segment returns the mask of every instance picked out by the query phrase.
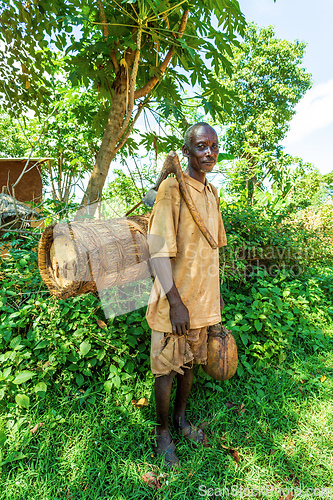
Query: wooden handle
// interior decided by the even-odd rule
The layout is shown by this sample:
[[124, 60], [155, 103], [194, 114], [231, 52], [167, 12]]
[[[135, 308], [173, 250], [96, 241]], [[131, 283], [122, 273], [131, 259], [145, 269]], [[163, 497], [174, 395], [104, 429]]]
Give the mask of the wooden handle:
[[175, 173], [178, 183], [179, 183], [180, 191], [189, 210], [195, 222], [203, 235], [206, 239], [210, 245], [212, 249], [218, 248], [218, 246], [210, 232], [209, 232], [196, 208], [194, 204], [190, 194], [187, 188], [181, 167], [178, 155], [172, 151], [167, 156], [166, 161], [169, 156], [174, 168], [173, 173]]
[[[163, 180], [165, 180], [170, 173], [176, 173], [176, 170], [174, 162], [174, 157], [177, 156], [175, 152], [171, 151], [166, 157], [164, 162], [160, 173], [156, 182], [153, 188], [157, 191], [159, 187]], [[180, 171], [181, 169], [180, 165], [179, 163]]]
[[[156, 182], [153, 188], [157, 191], [162, 181], [171, 173], [175, 174], [178, 182], [181, 194], [196, 224], [203, 235], [208, 242], [212, 249], [218, 248], [217, 244], [211, 234], [206, 227], [194, 204], [191, 196], [187, 188], [181, 167], [178, 155], [172, 150], [166, 157], [160, 173]], [[126, 216], [137, 207], [136, 205], [131, 211], [126, 214]]]

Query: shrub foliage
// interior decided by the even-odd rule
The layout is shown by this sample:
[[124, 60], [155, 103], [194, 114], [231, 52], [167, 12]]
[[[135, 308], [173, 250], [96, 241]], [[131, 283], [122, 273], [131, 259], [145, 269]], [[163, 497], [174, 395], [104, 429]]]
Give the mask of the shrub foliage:
[[[143, 308], [106, 320], [98, 296], [90, 294], [59, 301], [50, 295], [40, 278], [37, 265], [37, 235], [32, 232], [29, 238], [10, 240], [10, 255], [1, 260], [0, 323], [0, 398], [4, 404], [15, 404], [27, 409], [35, 398], [42, 398], [51, 384], [65, 391], [80, 391], [93, 401], [94, 387], [110, 392], [114, 387], [120, 389], [129, 402], [132, 396], [131, 381], [149, 372], [149, 341], [150, 333]], [[312, 352], [330, 341], [323, 332], [332, 324], [333, 265], [330, 247], [324, 245], [327, 235], [296, 221], [286, 209], [273, 213], [239, 205], [223, 206], [223, 214], [228, 236], [228, 247], [220, 252], [222, 292], [225, 302], [222, 320], [234, 333], [238, 345], [239, 359], [238, 376], [264, 368], [268, 364], [283, 364], [293, 347]], [[211, 388], [217, 388], [220, 384], [208, 383]], [[207, 377], [199, 371], [198, 376]]]

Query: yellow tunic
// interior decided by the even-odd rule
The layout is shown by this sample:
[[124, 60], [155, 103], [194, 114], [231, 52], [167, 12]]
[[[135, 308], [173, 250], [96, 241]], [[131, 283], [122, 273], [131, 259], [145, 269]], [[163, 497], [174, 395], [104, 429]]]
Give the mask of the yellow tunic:
[[[189, 311], [191, 329], [197, 329], [218, 323], [221, 319], [220, 310], [219, 259], [218, 249], [212, 249], [194, 221], [180, 192], [178, 183], [175, 178], [168, 178], [160, 184], [148, 229], [148, 243], [152, 259], [159, 257], [170, 257], [171, 268], [174, 281], [183, 302]], [[217, 242], [219, 247], [226, 246], [226, 237], [218, 201], [218, 195], [215, 187], [208, 183], [204, 184], [184, 174], [185, 181], [194, 203], [207, 228]], [[146, 315], [149, 326], [154, 330], [167, 333], [172, 333], [169, 303], [158, 279], [156, 277], [151, 293]]]

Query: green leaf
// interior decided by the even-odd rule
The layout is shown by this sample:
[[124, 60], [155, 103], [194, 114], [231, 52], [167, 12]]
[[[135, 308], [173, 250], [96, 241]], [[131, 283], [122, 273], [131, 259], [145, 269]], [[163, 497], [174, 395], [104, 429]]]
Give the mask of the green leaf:
[[2, 376], [4, 380], [8, 379], [8, 378], [11, 372], [12, 368], [11, 366], [3, 370]]
[[[21, 335], [14, 337], [11, 341], [10, 343], [10, 347], [14, 350], [20, 345], [21, 339]], [[12, 314], [11, 317], [13, 316]]]
[[88, 342], [87, 341], [83, 341], [80, 345], [80, 352], [82, 356], [85, 356], [91, 349], [91, 344]]
[[110, 370], [110, 374], [113, 375], [117, 375], [118, 373], [118, 368], [114, 365], [111, 364], [109, 370]]
[[105, 356], [106, 352], [104, 349], [101, 349], [97, 352], [96, 357], [98, 360], [102, 360]]
[[45, 347], [49, 344], [49, 341], [48, 340], [44, 340], [40, 342], [39, 342], [37, 346], [34, 348], [35, 350], [44, 348]]
[[79, 386], [83, 385], [84, 381], [84, 378], [82, 374], [81, 373], [77, 375], [76, 378], [76, 382], [78, 386]]
[[261, 330], [263, 325], [259, 320], [255, 320], [254, 325], [257, 331], [260, 331]]
[[240, 363], [238, 363], [237, 370], [237, 375], [240, 377], [242, 377], [243, 373], [244, 375], [244, 370]]
[[283, 363], [284, 362], [286, 358], [286, 354], [285, 352], [281, 352], [279, 355], [279, 363]]
[[107, 393], [110, 393], [113, 385], [113, 382], [111, 380], [107, 380], [104, 384], [104, 388]]
[[119, 376], [117, 375], [113, 378], [113, 382], [116, 388], [119, 388], [121, 384], [121, 380]]
[[23, 383], [27, 381], [33, 377], [34, 376], [34, 372], [26, 370], [24, 371], [22, 371], [17, 374], [12, 382], [18, 385]]
[[27, 396], [23, 394], [17, 394], [15, 398], [16, 403], [20, 406], [24, 408], [28, 409], [30, 404], [30, 398]]
[[257, 392], [258, 397], [261, 399], [263, 399], [265, 397], [265, 393], [264, 392], [262, 389], [258, 389]]
[[249, 339], [248, 335], [244, 334], [245, 333], [241, 333], [239, 334], [244, 345], [245, 346], [247, 346]]
[[34, 388], [34, 392], [39, 396], [43, 397], [45, 394], [47, 390], [47, 386], [46, 383], [42, 382], [39, 382]]
[[135, 337], [131, 335], [129, 335], [127, 339], [127, 342], [131, 347], [135, 347], [137, 343], [137, 341], [136, 337]]
[[79, 367], [76, 363], [72, 363], [68, 366], [68, 370], [72, 371], [76, 371], [80, 368]]
[[3, 447], [7, 438], [7, 437], [4, 431], [2, 430], [0, 430], [0, 447]]
[[219, 153], [218, 158], [218, 162], [225, 160], [231, 160], [235, 159], [234, 155], [226, 153]]
[[0, 466], [2, 466], [8, 463], [11, 463], [15, 461], [20, 460], [26, 457], [22, 452], [12, 452], [8, 457], [8, 458], [0, 463]]

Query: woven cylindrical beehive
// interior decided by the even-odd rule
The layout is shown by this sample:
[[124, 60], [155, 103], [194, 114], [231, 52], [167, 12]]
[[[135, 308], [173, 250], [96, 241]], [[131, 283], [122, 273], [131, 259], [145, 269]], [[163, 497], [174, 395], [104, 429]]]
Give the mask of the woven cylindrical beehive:
[[61, 223], [49, 226], [43, 233], [39, 242], [38, 259], [40, 273], [50, 292], [59, 298], [65, 298], [91, 292], [95, 292], [116, 285], [121, 285], [149, 277], [151, 273], [149, 263], [149, 252], [146, 236], [149, 216], [133, 216], [133, 217], [113, 219], [101, 221], [77, 222]]

